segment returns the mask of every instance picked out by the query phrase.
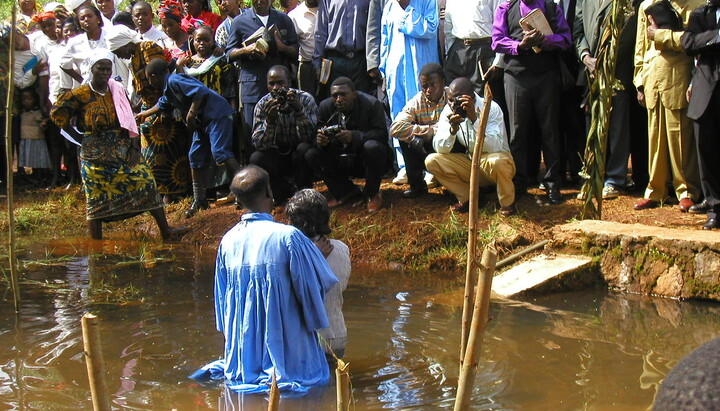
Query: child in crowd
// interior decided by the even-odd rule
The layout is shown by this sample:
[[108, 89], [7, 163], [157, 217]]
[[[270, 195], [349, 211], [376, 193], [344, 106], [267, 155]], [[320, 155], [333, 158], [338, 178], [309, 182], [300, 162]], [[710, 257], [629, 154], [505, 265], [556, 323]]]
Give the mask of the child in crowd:
[[326, 238], [332, 232], [329, 226], [330, 212], [327, 201], [323, 195], [314, 189], [304, 189], [297, 192], [288, 202], [286, 209], [286, 215], [290, 223], [310, 238], [324, 255], [331, 269], [339, 281], [326, 293], [324, 303], [327, 316], [329, 323], [329, 327], [318, 331], [323, 340], [322, 345], [325, 350], [330, 364], [334, 363], [333, 355], [339, 358], [343, 358], [347, 339], [347, 331], [342, 311], [343, 299], [342, 293], [347, 287], [351, 271], [350, 255], [348, 246], [339, 240]]
[[34, 173], [39, 169], [49, 169], [51, 166], [48, 148], [44, 136], [44, 129], [48, 119], [43, 117], [39, 107], [38, 97], [34, 89], [28, 88], [20, 91], [20, 102], [23, 111], [20, 116], [20, 140], [18, 160], [18, 167], [32, 168]]

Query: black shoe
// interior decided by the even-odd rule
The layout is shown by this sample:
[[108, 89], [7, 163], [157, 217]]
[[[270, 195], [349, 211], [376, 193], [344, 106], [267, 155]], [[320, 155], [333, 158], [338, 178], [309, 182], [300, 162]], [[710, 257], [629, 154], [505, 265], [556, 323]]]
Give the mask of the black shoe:
[[553, 187], [549, 189], [547, 194], [549, 203], [553, 205], [557, 205], [563, 203], [563, 198], [561, 193], [559, 189]]
[[706, 214], [710, 209], [711, 208], [707, 201], [708, 200], [703, 200], [702, 202], [689, 207], [688, 212], [694, 214]]
[[412, 188], [403, 192], [402, 195], [405, 198], [417, 198], [425, 195], [428, 193], [428, 189], [425, 187], [421, 188]]
[[209, 208], [207, 201], [201, 201], [193, 200], [193, 201], [189, 209], [185, 211], [185, 218], [190, 218], [197, 214], [200, 210], [204, 210]]
[[713, 218], [709, 218], [705, 224], [701, 227], [705, 230], [710, 230], [718, 228], [720, 228], [720, 220]]

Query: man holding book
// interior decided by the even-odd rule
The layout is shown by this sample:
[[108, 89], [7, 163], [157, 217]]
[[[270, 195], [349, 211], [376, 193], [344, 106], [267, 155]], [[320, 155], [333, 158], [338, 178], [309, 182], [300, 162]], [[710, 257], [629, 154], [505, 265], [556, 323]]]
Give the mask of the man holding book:
[[[504, 54], [505, 72], [504, 77], [505, 91], [510, 121], [510, 147], [517, 169], [514, 181], [517, 195], [526, 192], [527, 186], [535, 183], [531, 146], [537, 142], [532, 140], [537, 134], [535, 126], [539, 124], [539, 134], [545, 165], [545, 173], [541, 181], [547, 190], [549, 204], [560, 204], [563, 200], [559, 189], [562, 178], [561, 163], [562, 144], [559, 130], [561, 85], [560, 80], [559, 52], [568, 49], [571, 44], [570, 31], [562, 9], [553, 0], [510, 0], [499, 5], [495, 16], [492, 38], [493, 51]], [[527, 21], [532, 16], [532, 22]]]

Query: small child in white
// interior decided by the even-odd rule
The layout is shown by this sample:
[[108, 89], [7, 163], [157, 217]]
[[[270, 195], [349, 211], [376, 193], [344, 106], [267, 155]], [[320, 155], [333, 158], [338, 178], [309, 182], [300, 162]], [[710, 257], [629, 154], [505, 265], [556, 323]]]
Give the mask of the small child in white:
[[20, 139], [18, 161], [18, 167], [23, 167], [32, 168], [34, 172], [38, 169], [50, 169], [51, 165], [49, 153], [44, 134], [44, 129], [47, 119], [44, 119], [38, 105], [38, 97], [35, 91], [31, 87], [20, 91], [20, 102], [23, 111], [20, 116]]

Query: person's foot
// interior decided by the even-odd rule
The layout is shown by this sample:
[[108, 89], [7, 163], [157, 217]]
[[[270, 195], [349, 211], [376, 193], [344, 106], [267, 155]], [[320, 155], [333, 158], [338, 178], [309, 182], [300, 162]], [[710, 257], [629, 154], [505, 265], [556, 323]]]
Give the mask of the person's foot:
[[380, 210], [383, 206], [383, 200], [381, 192], [378, 192], [376, 195], [368, 199], [368, 203], [367, 205], [369, 214], [370, 213], [374, 213]]
[[163, 234], [163, 241], [169, 241], [178, 240], [191, 229], [187, 226], [182, 226], [180, 227], [174, 227], [169, 228], [168, 232]]
[[428, 193], [428, 189], [425, 187], [421, 187], [417, 188], [412, 188], [403, 192], [402, 196], [406, 198], [417, 198], [425, 195]]
[[348, 193], [339, 199], [329, 199], [328, 204], [329, 208], [332, 209], [340, 207], [348, 204], [352, 204], [358, 201], [362, 197], [362, 193], [358, 187], [355, 187]]
[[614, 185], [605, 185], [603, 188], [602, 192], [602, 196], [603, 200], [605, 200], [614, 199], [618, 197], [620, 193], [619, 192]]
[[549, 204], [553, 205], [557, 205], [562, 203], [563, 202], [563, 198], [561, 193], [559, 189], [554, 187], [548, 189], [547, 193], [548, 199]]
[[720, 228], [720, 220], [713, 218], [709, 218], [705, 224], [701, 227], [705, 230], [710, 230]]
[[190, 218], [196, 215], [200, 210], [204, 210], [209, 208], [207, 201], [201, 201], [193, 200], [193, 201], [189, 209], [185, 211], [185, 218]]
[[424, 176], [424, 180], [428, 189], [431, 189], [437, 187], [438, 185], [437, 179], [431, 174], [427, 172], [426, 172]]
[[695, 205], [692, 199], [686, 197], [680, 200], [678, 206], [681, 212], [685, 213], [689, 211], [690, 207], [694, 206]]
[[694, 214], [705, 214], [710, 210], [710, 206], [706, 199], [701, 202], [692, 206], [688, 209], [688, 212]]
[[643, 210], [648, 209], [655, 208], [660, 204], [656, 201], [652, 200], [645, 198], [641, 199], [632, 206], [636, 210]]
[[456, 213], [467, 213], [469, 210], [469, 201], [468, 201], [464, 203], [459, 202], [451, 206], [451, 210]]
[[392, 183], [398, 185], [407, 184], [408, 182], [406, 171], [407, 170], [403, 167], [398, 171], [397, 175], [393, 178]]
[[509, 206], [500, 207], [498, 211], [499, 214], [504, 217], [508, 217], [515, 214], [516, 212], [516, 208], [514, 203]]

